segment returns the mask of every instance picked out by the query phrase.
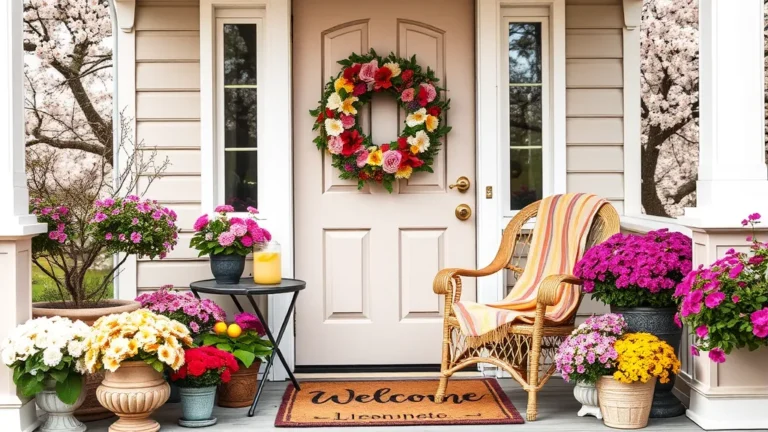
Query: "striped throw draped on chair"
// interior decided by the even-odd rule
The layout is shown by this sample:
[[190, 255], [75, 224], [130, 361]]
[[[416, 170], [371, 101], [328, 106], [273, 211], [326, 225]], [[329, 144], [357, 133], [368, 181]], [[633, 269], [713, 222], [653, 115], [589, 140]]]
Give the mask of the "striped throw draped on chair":
[[[549, 275], [572, 274], [574, 266], [582, 256], [589, 231], [594, 217], [605, 201], [595, 195], [579, 193], [549, 196], [542, 200], [539, 207], [525, 269], [508, 295], [502, 301], [485, 305], [467, 301], [460, 301], [453, 304], [453, 309], [463, 333], [468, 336], [477, 337], [484, 336], [508, 324], [517, 323], [533, 323], [536, 310], [538, 286]], [[569, 318], [578, 304], [580, 295], [579, 287], [564, 284], [555, 305], [547, 307], [545, 319], [553, 323], [559, 323]]]

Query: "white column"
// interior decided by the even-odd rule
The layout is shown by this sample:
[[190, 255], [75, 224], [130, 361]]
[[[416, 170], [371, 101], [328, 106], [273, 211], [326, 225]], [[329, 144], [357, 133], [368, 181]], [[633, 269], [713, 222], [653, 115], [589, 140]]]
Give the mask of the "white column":
[[[4, 338], [11, 329], [31, 316], [31, 236], [46, 230], [46, 226], [37, 222], [35, 217], [28, 214], [28, 191], [26, 185], [24, 140], [22, 22], [22, 0], [6, 0], [0, 3], [0, 58], [4, 60], [0, 66], [0, 153], [0, 284], [3, 300], [0, 304], [0, 337]], [[2, 430], [15, 431], [31, 431], [38, 425], [34, 400], [24, 400], [18, 397], [12, 379], [12, 373], [5, 365], [0, 365], [0, 423]]]
[[686, 209], [686, 217], [694, 220], [699, 225], [715, 226], [720, 225], [735, 226], [746, 214], [756, 211], [768, 212], [768, 175], [766, 170], [764, 137], [763, 24], [763, 0], [708, 0], [700, 3], [700, 163], [697, 187], [697, 209]]

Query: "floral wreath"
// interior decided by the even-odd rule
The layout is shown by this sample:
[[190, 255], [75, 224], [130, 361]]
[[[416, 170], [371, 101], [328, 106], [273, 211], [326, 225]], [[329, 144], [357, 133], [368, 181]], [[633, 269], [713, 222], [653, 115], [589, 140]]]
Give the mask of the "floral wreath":
[[[424, 72], [416, 62], [415, 55], [408, 59], [397, 57], [392, 53], [383, 59], [373, 49], [366, 55], [353, 54], [338, 62], [345, 68], [326, 84], [318, 109], [309, 111], [316, 119], [312, 129], [320, 131], [314, 142], [320, 150], [326, 149], [332, 156], [332, 166], [339, 169], [341, 179], [357, 179], [359, 189], [367, 182], [382, 183], [388, 191], [392, 193], [392, 183], [398, 179], [407, 179], [415, 172], [424, 171], [433, 173], [432, 164], [441, 144], [441, 139], [452, 129], [445, 125], [444, 117], [450, 101], [441, 99], [442, 88], [435, 85], [438, 80], [430, 67]], [[357, 119], [358, 111], [368, 103], [376, 92], [391, 93], [407, 114], [404, 127], [396, 141], [379, 145], [374, 144], [369, 136], [364, 134]]]

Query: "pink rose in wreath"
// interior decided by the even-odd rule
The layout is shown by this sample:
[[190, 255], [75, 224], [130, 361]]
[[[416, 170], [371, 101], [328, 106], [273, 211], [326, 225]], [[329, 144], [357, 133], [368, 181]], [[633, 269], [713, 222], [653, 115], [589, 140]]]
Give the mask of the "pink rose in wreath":
[[435, 87], [432, 85], [427, 83], [423, 83], [420, 85], [423, 91], [426, 91], [426, 98], [428, 103], [433, 101], [436, 97], [437, 95]]
[[344, 144], [342, 139], [338, 136], [331, 136], [328, 142], [328, 149], [331, 154], [337, 155], [341, 153], [343, 149]]
[[394, 150], [389, 150], [384, 153], [383, 158], [383, 162], [382, 167], [384, 172], [392, 174], [397, 172], [400, 165], [402, 159], [402, 155], [398, 151]]
[[360, 168], [364, 167], [367, 163], [369, 152], [366, 150], [364, 150], [358, 154], [356, 161], [358, 168]]
[[344, 128], [344, 129], [348, 129], [352, 128], [355, 124], [355, 117], [352, 115], [342, 114], [340, 118], [341, 121]]
[[359, 78], [363, 81], [367, 83], [373, 83], [375, 80], [375, 75], [379, 68], [378, 64], [378, 60], [375, 59], [370, 62], [362, 65], [359, 75]]
[[413, 88], [409, 88], [404, 90], [401, 94], [401, 100], [404, 102], [409, 102], [413, 101], [414, 97], [414, 90]]

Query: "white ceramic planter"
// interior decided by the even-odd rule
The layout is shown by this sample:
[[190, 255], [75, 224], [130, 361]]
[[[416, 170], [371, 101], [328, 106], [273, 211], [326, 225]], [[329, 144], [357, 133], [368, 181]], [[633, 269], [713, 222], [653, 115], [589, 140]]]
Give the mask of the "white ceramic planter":
[[41, 427], [39, 431], [46, 432], [82, 432], [86, 430], [86, 426], [75, 418], [73, 414], [83, 403], [86, 397], [85, 387], [83, 385], [83, 390], [75, 403], [71, 405], [62, 402], [58, 397], [55, 390], [55, 380], [50, 380], [45, 382], [45, 386], [44, 390], [37, 394], [36, 399], [37, 405], [49, 414], [45, 422]]
[[577, 383], [574, 389], [574, 396], [577, 401], [582, 404], [582, 406], [577, 415], [581, 417], [588, 415], [591, 415], [599, 419], [603, 418], [599, 407], [597, 389], [594, 384], [581, 383]]

